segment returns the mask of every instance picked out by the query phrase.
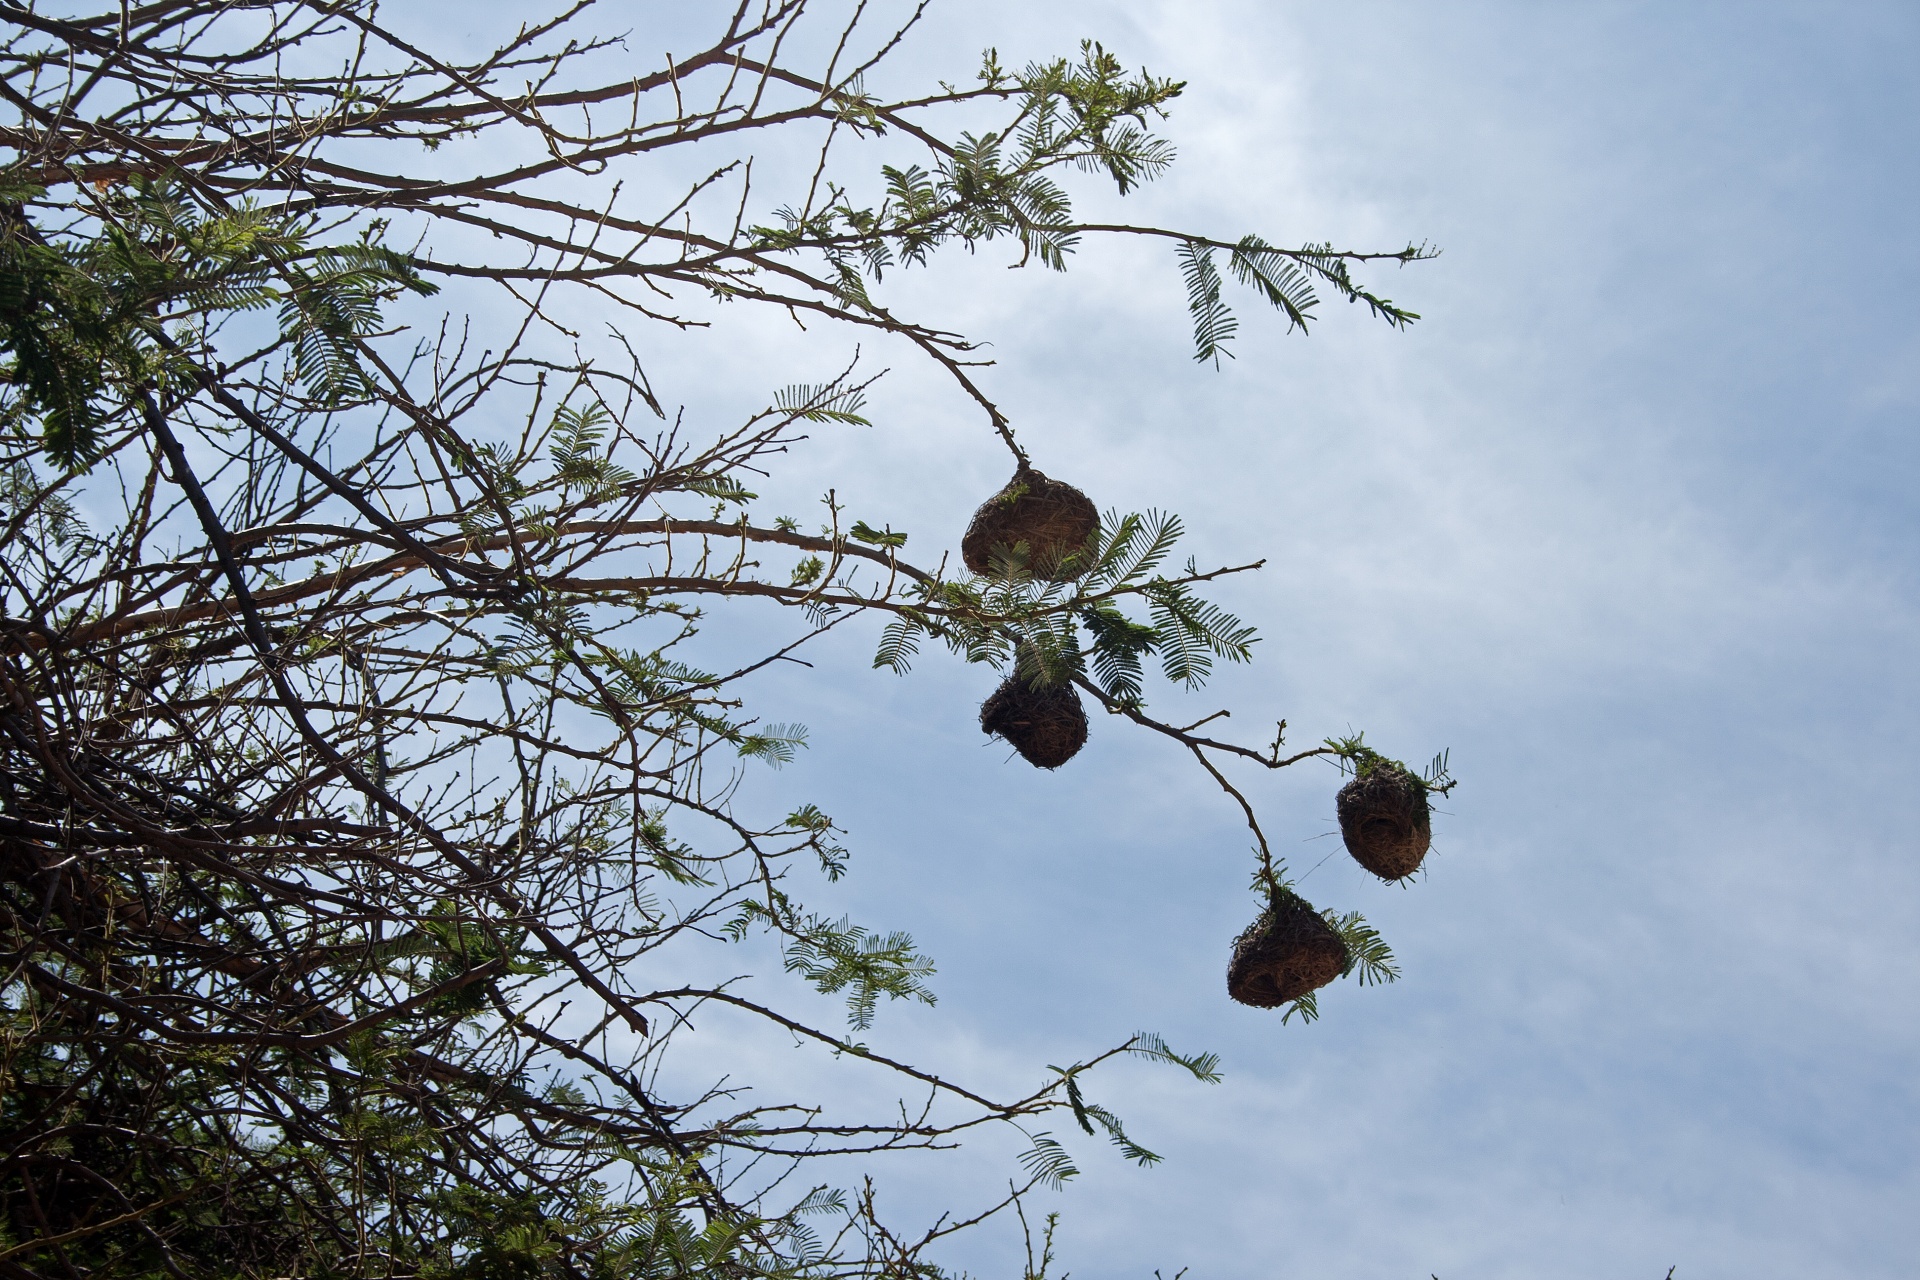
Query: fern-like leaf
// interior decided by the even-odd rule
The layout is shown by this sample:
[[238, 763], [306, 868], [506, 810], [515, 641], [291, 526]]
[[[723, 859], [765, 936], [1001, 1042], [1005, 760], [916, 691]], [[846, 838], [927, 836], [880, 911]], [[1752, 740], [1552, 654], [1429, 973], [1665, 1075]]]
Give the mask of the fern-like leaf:
[[1044, 1132], [1033, 1137], [1033, 1146], [1017, 1158], [1030, 1176], [1051, 1189], [1060, 1190], [1068, 1180], [1078, 1175], [1079, 1171], [1061, 1144]]
[[1157, 637], [1156, 644], [1168, 679], [1198, 689], [1212, 672], [1212, 656], [1223, 656], [1239, 663], [1250, 659], [1255, 630], [1211, 603], [1197, 599], [1181, 584], [1163, 584], [1149, 594]]
[[1222, 279], [1213, 259], [1213, 248], [1197, 241], [1184, 241], [1178, 251], [1187, 288], [1189, 309], [1193, 320], [1196, 347], [1195, 360], [1203, 363], [1211, 360], [1217, 369], [1221, 355], [1233, 356], [1225, 346], [1237, 330], [1237, 321], [1221, 299]]
[[798, 749], [806, 745], [807, 731], [805, 726], [798, 724], [769, 724], [763, 731], [742, 737], [736, 745], [739, 756], [760, 759], [777, 769], [795, 759]]
[[1348, 961], [1345, 973], [1357, 975], [1360, 985], [1377, 985], [1396, 981], [1400, 974], [1392, 952], [1379, 933], [1356, 911], [1337, 917], [1331, 911], [1322, 913], [1346, 946]]
[[775, 397], [773, 407], [779, 413], [810, 422], [833, 422], [863, 426], [873, 425], [861, 413], [865, 403], [861, 389], [826, 385], [792, 384], [780, 390]]
[[1219, 1055], [1209, 1052], [1185, 1056], [1172, 1050], [1158, 1033], [1143, 1031], [1135, 1034], [1127, 1051], [1132, 1054], [1182, 1067], [1204, 1083], [1218, 1083], [1222, 1078], [1218, 1069], [1221, 1061]]
[[1248, 235], [1238, 242], [1230, 256], [1230, 268], [1238, 281], [1255, 289], [1272, 305], [1289, 316], [1290, 328], [1296, 327], [1307, 332], [1311, 312], [1318, 304], [1308, 273], [1297, 263], [1256, 236]]
[[1310, 1023], [1318, 1019], [1317, 992], [1310, 992], [1294, 1000], [1283, 1012], [1281, 1020], [1283, 1026], [1296, 1015], [1302, 1018], [1303, 1023]]
[[911, 935], [899, 932], [877, 935], [846, 920], [828, 921], [810, 917], [786, 949], [785, 968], [806, 978], [824, 995], [846, 990], [849, 1024], [856, 1031], [871, 1027], [880, 995], [895, 999], [911, 998], [932, 1006], [937, 1001], [923, 981], [935, 972], [930, 958], [917, 952]]
[[1157, 642], [1158, 629], [1128, 620], [1110, 601], [1101, 601], [1082, 612], [1081, 619], [1092, 639], [1091, 665], [1094, 676], [1108, 695], [1122, 702], [1137, 703], [1141, 699], [1143, 675], [1141, 656], [1152, 651]]
[[919, 626], [912, 617], [901, 616], [888, 623], [883, 630], [873, 664], [875, 668], [888, 668], [901, 675], [909, 673], [912, 658], [917, 655]]
[[1090, 574], [1092, 581], [1099, 586], [1123, 585], [1143, 578], [1161, 563], [1185, 531], [1177, 515], [1150, 510], [1143, 516], [1134, 513], [1118, 519], [1112, 510], [1102, 519], [1103, 548]]

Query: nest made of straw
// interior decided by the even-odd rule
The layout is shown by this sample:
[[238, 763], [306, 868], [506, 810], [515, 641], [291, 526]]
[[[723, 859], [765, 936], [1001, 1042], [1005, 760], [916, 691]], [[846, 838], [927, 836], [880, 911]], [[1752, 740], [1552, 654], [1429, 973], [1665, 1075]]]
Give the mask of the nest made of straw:
[[1383, 762], [1357, 775], [1340, 789], [1336, 798], [1338, 820], [1345, 845], [1356, 861], [1379, 877], [1390, 881], [1409, 877], [1421, 864], [1431, 842], [1429, 802], [1425, 785], [1402, 766]]
[[1040, 768], [1055, 769], [1073, 757], [1088, 739], [1088, 721], [1078, 693], [1070, 684], [1038, 689], [1016, 671], [982, 705], [979, 719], [984, 732], [1004, 737], [1026, 761]]
[[1023, 461], [1008, 484], [978, 508], [961, 542], [963, 561], [971, 572], [985, 576], [993, 571], [993, 553], [1008, 553], [1019, 543], [1027, 544], [1028, 563], [1036, 577], [1059, 580], [1079, 577], [1091, 567], [1091, 557], [1083, 555], [1069, 562], [1074, 552], [1083, 552], [1099, 525], [1098, 512], [1089, 498], [1074, 486], [1049, 478]]
[[1346, 945], [1326, 919], [1303, 900], [1289, 895], [1275, 900], [1236, 940], [1227, 975], [1228, 993], [1233, 1000], [1252, 1007], [1269, 1008], [1285, 1005], [1332, 982], [1346, 971], [1350, 960]]

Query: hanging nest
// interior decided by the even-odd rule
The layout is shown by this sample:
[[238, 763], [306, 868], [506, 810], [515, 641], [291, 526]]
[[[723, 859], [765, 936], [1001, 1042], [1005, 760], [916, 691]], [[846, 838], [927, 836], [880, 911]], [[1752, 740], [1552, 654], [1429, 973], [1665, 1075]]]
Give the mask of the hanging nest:
[[1252, 1007], [1271, 1008], [1288, 1004], [1332, 982], [1346, 971], [1350, 959], [1343, 940], [1322, 915], [1300, 898], [1289, 894], [1276, 899], [1236, 941], [1227, 974], [1228, 993], [1233, 1000]]
[[1344, 844], [1356, 861], [1382, 879], [1393, 881], [1411, 875], [1421, 864], [1431, 841], [1429, 804], [1426, 786], [1402, 765], [1381, 760], [1359, 773], [1337, 793], [1337, 813]]
[[1074, 486], [1049, 478], [1023, 461], [1011, 480], [1001, 491], [978, 508], [961, 542], [963, 560], [970, 571], [982, 576], [992, 573], [994, 551], [1008, 552], [1019, 542], [1028, 545], [1028, 562], [1036, 577], [1054, 580], [1078, 578], [1091, 567], [1090, 558], [1083, 555], [1072, 565], [1064, 563], [1071, 554], [1083, 551], [1099, 526], [1098, 512], [1089, 498]]
[[984, 732], [1004, 737], [1029, 764], [1052, 770], [1068, 762], [1081, 748], [1088, 738], [1088, 721], [1079, 696], [1071, 684], [1037, 689], [1015, 670], [982, 705], [979, 719]]

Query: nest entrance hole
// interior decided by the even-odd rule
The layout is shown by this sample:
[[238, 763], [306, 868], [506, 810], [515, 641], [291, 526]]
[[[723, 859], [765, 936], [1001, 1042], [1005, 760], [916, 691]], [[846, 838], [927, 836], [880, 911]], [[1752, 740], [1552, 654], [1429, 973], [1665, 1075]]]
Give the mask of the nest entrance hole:
[[1276, 900], [1236, 941], [1227, 974], [1229, 995], [1234, 1001], [1257, 1008], [1271, 1008], [1288, 1004], [1330, 983], [1345, 972], [1350, 961], [1346, 945], [1326, 919], [1301, 899]]
[[1056, 769], [1071, 759], [1088, 740], [1088, 722], [1078, 692], [1069, 684], [1037, 689], [1017, 673], [1008, 677], [981, 707], [980, 722], [984, 733], [1001, 735], [1025, 760], [1039, 768]]
[[1380, 766], [1345, 783], [1336, 796], [1337, 813], [1343, 840], [1349, 852], [1360, 865], [1386, 881], [1401, 880], [1419, 868], [1431, 844], [1430, 808], [1425, 786], [1402, 767]]

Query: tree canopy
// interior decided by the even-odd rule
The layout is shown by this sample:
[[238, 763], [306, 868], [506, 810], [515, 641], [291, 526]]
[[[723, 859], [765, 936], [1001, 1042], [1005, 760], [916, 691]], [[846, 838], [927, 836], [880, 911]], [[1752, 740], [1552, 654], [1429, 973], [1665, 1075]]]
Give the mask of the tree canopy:
[[[1079, 699], [1186, 752], [1247, 818], [1257, 910], [1304, 906], [1226, 763], [1275, 769], [1320, 756], [1415, 788], [1448, 788], [1443, 759], [1417, 776], [1351, 737], [1304, 749], [1240, 743], [1151, 714], [1155, 681], [1190, 687], [1252, 654], [1253, 630], [1203, 597], [1208, 581], [1256, 567], [1179, 564], [1175, 516], [1107, 511], [1072, 545], [997, 542], [983, 572], [947, 568], [945, 531], [876, 528], [830, 495], [820, 527], [760, 511], [752, 486], [813, 431], [863, 422], [871, 376], [858, 361], [776, 388], [742, 421], [690, 422], [652, 376], [688, 332], [770, 308], [828, 336], [886, 334], [933, 364], [1023, 476], [1036, 476], [1011, 414], [982, 392], [975, 340], [890, 307], [885, 282], [949, 250], [1060, 271], [1091, 236], [1162, 239], [1187, 286], [1197, 359], [1218, 364], [1236, 333], [1228, 281], [1306, 330], [1325, 294], [1400, 327], [1418, 318], [1359, 281], [1365, 264], [1428, 257], [1077, 220], [1074, 183], [1132, 191], [1174, 161], [1160, 124], [1184, 85], [1125, 65], [1099, 44], [1014, 67], [990, 50], [966, 82], [876, 90], [926, 5], [881, 24], [874, 6], [767, 0], [714, 10], [707, 47], [671, 56], [586, 2], [526, 20], [484, 51], [451, 47], [367, 0], [162, 0], [91, 14], [0, 4], [0, 521], [0, 938], [0, 1272], [13, 1276], [936, 1276], [945, 1238], [1007, 1213], [1075, 1169], [1049, 1114], [1147, 1164], [1158, 1158], [1092, 1097], [1094, 1067], [1129, 1054], [1214, 1080], [1218, 1062], [1143, 1033], [991, 1098], [936, 1066], [892, 1060], [861, 1041], [887, 1001], [932, 1001], [932, 964], [908, 936], [825, 909], [851, 857], [822, 807], [767, 812], [751, 770], [791, 760], [806, 730], [761, 718], [745, 682], [830, 630], [871, 625], [877, 666], [905, 674], [926, 646], [1005, 672], [1012, 695]], [[757, 1019], [898, 1085], [862, 1116], [720, 1079], [689, 1090], [667, 1065], [701, 1009]], [[912, 1231], [889, 1223], [874, 1187], [812, 1179], [814, 1162], [946, 1146], [988, 1125], [1020, 1128], [1027, 1153], [1012, 1187]], [[772, 1003], [712, 955], [771, 934], [788, 970], [840, 1005]], [[1393, 957], [1359, 915], [1320, 911], [1341, 975], [1390, 980]], [[786, 635], [752, 662], [714, 660], [747, 611], [777, 610]], [[1313, 1017], [1313, 990], [1268, 1002]], [[1044, 476], [1001, 495], [1012, 510]]]

